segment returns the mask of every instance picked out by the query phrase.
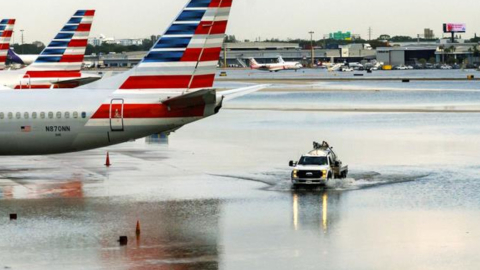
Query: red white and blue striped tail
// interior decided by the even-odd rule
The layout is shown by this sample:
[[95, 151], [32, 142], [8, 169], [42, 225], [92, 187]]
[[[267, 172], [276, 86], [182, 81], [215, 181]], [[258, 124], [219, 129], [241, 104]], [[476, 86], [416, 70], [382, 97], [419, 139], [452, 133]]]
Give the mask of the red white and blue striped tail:
[[0, 21], [0, 70], [1, 70], [5, 69], [8, 51], [10, 47], [10, 41], [12, 37], [15, 23], [15, 19], [4, 19]]
[[43, 51], [39, 56], [34, 63], [27, 67], [27, 71], [24, 78], [29, 80], [32, 88], [51, 88], [50, 80], [58, 78], [61, 81], [66, 81], [78, 78], [81, 78], [81, 69], [83, 62], [95, 12], [95, 10], [78, 10]]
[[217, 67], [233, 0], [190, 0], [180, 14], [137, 67], [133, 69], [120, 87], [120, 90], [147, 90], [178, 93], [183, 93], [212, 88]]

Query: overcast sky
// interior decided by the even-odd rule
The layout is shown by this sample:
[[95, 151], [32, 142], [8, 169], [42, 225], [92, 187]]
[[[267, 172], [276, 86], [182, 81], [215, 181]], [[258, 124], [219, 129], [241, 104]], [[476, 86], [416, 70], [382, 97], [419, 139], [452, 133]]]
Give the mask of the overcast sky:
[[[369, 26], [373, 29], [373, 38], [382, 34], [415, 36], [423, 33], [424, 28], [432, 28], [436, 36], [441, 36], [443, 22], [466, 23], [468, 32], [463, 37], [473, 37], [476, 32], [480, 33], [480, 19], [478, 15], [480, 0], [363, 0], [235, 0], [227, 33], [234, 35], [241, 39], [270, 38], [309, 38], [309, 31], [315, 31], [315, 38], [320, 39], [326, 34], [335, 31], [350, 31], [367, 39]], [[143, 38], [155, 34], [162, 34], [188, 0], [2, 0], [2, 7], [0, 11], [0, 17], [17, 19], [15, 41], [20, 42], [20, 28], [25, 30], [25, 43], [39, 40], [45, 43], [50, 41], [76, 9], [97, 9], [92, 36], [103, 34], [108, 37], [123, 38]]]

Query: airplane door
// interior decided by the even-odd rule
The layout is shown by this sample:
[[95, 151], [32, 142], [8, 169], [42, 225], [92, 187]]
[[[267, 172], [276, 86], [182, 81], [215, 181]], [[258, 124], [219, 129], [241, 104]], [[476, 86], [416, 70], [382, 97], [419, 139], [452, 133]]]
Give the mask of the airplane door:
[[111, 100], [110, 109], [110, 121], [111, 131], [113, 132], [117, 132], [124, 131], [124, 121], [123, 117], [124, 113], [124, 100], [122, 99], [113, 99]]

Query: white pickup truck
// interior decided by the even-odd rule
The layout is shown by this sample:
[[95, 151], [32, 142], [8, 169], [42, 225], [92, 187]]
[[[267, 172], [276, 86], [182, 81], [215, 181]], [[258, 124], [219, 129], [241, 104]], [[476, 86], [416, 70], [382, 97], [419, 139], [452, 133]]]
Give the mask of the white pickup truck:
[[294, 167], [291, 175], [291, 179], [293, 186], [304, 185], [326, 185], [327, 182], [333, 179], [346, 178], [348, 174], [348, 166], [343, 164], [337, 157], [332, 148], [325, 141], [321, 144], [314, 142], [314, 149], [307, 154], [303, 155], [298, 162], [290, 161], [290, 167]]

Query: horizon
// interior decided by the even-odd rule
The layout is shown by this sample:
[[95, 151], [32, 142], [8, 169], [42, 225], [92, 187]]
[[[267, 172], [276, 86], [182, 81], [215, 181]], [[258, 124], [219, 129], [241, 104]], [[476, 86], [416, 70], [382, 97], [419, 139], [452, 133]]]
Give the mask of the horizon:
[[[343, 0], [332, 2], [321, 2], [317, 0], [299, 0], [295, 1], [277, 0], [235, 0], [227, 34], [236, 36], [239, 40], [294, 39], [310, 39], [309, 31], [315, 31], [314, 40], [322, 40], [324, 35], [339, 31], [360, 35], [363, 39], [368, 40], [368, 28], [372, 28], [372, 39], [377, 39], [380, 35], [387, 34], [391, 36], [409, 36], [416, 39], [418, 33], [422, 35], [425, 28], [433, 29], [436, 38], [442, 38], [443, 23], [467, 23], [467, 33], [458, 34], [465, 39], [472, 39], [480, 28], [480, 21], [476, 19], [475, 13], [467, 14], [461, 9], [450, 9], [451, 1], [444, 0], [415, 2], [415, 9], [411, 8], [413, 1], [389, 1], [371, 0], [368, 5], [352, 0]], [[188, 1], [146, 0], [138, 0], [135, 5], [131, 5], [129, 0], [87, 0], [80, 2], [72, 0], [19, 0], [6, 2], [0, 13], [0, 18], [12, 18], [17, 20], [14, 41], [19, 44], [21, 38], [20, 29], [24, 30], [24, 43], [31, 43], [37, 41], [48, 43], [77, 9], [96, 9], [96, 14], [92, 30], [91, 37], [97, 37], [101, 35], [118, 39], [141, 39], [154, 35], [161, 35], [182, 8]], [[480, 7], [479, 3], [473, 0], [460, 0], [456, 5], [461, 6], [465, 4], [469, 6]], [[265, 22], [278, 21], [278, 18], [289, 18], [281, 24], [270, 24]], [[50, 11], [55, 10], [56, 17], [39, 15]], [[381, 18], [395, 18], [390, 23]], [[370, 15], [373, 11], [381, 16]], [[28, 5], [28, 9], [18, 7]], [[132, 17], [131, 14], [140, 14]], [[432, 6], [432, 10], [427, 10]]]

